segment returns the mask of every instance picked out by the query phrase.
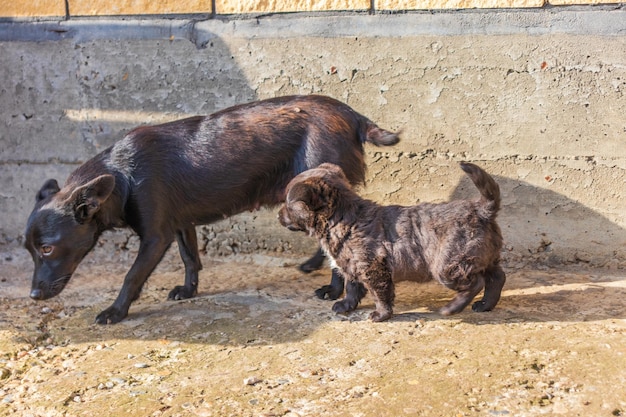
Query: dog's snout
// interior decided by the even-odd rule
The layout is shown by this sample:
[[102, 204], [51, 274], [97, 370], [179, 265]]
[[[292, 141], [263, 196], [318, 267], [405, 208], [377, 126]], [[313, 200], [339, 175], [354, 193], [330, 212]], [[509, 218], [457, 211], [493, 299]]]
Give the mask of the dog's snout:
[[32, 289], [30, 293], [30, 297], [35, 300], [43, 300], [44, 298], [44, 294], [42, 290], [37, 288], [36, 289]]

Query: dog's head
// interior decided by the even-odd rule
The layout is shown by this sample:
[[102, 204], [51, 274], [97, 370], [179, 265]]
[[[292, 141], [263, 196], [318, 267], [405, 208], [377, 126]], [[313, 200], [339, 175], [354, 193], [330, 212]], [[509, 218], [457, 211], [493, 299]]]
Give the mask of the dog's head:
[[37, 193], [35, 206], [28, 220], [25, 235], [25, 246], [32, 256], [34, 263], [34, 271], [30, 296], [34, 299], [42, 300], [57, 296], [66, 285], [80, 262], [93, 247], [102, 231], [95, 216], [114, 189], [116, 179], [111, 175], [103, 175], [80, 186], [67, 186], [60, 190], [56, 180], [48, 180]]
[[351, 191], [350, 183], [339, 166], [328, 163], [324, 163], [315, 168], [303, 172], [290, 181], [286, 188], [286, 195], [285, 202], [280, 209], [278, 215], [279, 220], [282, 225], [293, 231], [305, 231], [312, 235], [320, 224], [330, 221], [342, 201], [340, 195]]

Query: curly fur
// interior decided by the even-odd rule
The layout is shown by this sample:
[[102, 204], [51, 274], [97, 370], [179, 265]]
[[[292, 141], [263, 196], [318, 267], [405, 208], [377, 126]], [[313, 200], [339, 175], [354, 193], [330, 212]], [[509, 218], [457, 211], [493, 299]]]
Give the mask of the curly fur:
[[[461, 163], [461, 167], [480, 191], [481, 197], [476, 200], [460, 200], [439, 204], [426, 203], [408, 207], [396, 205], [384, 206], [358, 196], [352, 189], [348, 180], [338, 166], [326, 163], [304, 172], [294, 178], [287, 186], [287, 198], [278, 215], [282, 225], [294, 231], [305, 231], [319, 239], [321, 246], [349, 283], [362, 282], [375, 299], [376, 309], [369, 317], [374, 321], [382, 321], [391, 317], [394, 298], [393, 280], [408, 279], [423, 281], [433, 279], [458, 292], [454, 299], [439, 311], [447, 316], [462, 311], [484, 287], [484, 297], [472, 305], [473, 311], [490, 311], [497, 303], [506, 278], [500, 264], [500, 252], [503, 243], [500, 229], [495, 220], [500, 207], [500, 194], [498, 185], [487, 173], [474, 164]], [[335, 312], [346, 312], [355, 309], [364, 293], [348, 295], [333, 306]]]

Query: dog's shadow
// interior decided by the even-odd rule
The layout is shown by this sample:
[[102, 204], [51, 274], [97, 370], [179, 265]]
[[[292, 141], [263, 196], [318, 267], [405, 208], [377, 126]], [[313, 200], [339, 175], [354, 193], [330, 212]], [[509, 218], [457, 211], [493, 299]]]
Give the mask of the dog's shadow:
[[476, 324], [493, 324], [513, 322], [575, 322], [626, 318], [626, 273], [622, 270], [611, 271], [602, 269], [577, 270], [573, 268], [549, 269], [540, 266], [539, 269], [528, 267], [507, 271], [507, 281], [499, 303], [492, 312], [476, 313], [469, 307], [459, 314], [445, 317], [438, 313], [437, 309], [444, 306], [454, 294], [440, 285], [432, 283], [427, 284], [399, 283], [397, 289], [396, 313], [392, 320], [397, 321], [442, 320], [455, 321], [459, 320]]
[[[566, 264], [587, 264], [593, 267], [626, 267], [626, 230], [592, 209], [562, 194], [518, 180], [497, 176], [493, 176], [500, 186], [502, 197], [502, 208], [498, 216], [498, 222], [502, 230], [506, 249], [504, 256], [506, 261], [511, 264], [522, 258], [550, 266], [560, 266]], [[451, 199], [477, 198], [477, 191], [467, 177], [463, 177], [452, 193]]]
[[[461, 320], [479, 324], [513, 321], [585, 321], [626, 317], [626, 270], [626, 230], [593, 210], [561, 194], [517, 180], [498, 176], [493, 176], [500, 186], [502, 195], [502, 209], [498, 218], [505, 242], [503, 256], [507, 279], [500, 301], [493, 312], [476, 314], [468, 307], [459, 316], [450, 316], [451, 320]], [[421, 320], [447, 320], [436, 311], [452, 298], [453, 292], [433, 283], [421, 288], [413, 283], [399, 283], [394, 320], [402, 321]], [[449, 199], [477, 198], [478, 193], [468, 178], [462, 177]]]

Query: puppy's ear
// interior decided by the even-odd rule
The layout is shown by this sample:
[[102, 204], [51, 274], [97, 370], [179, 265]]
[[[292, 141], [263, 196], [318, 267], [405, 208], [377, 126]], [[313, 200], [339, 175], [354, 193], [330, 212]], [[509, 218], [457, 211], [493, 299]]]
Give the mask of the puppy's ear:
[[338, 176], [343, 179], [347, 179], [344, 172], [343, 171], [340, 166], [337, 165], [332, 163], [323, 163], [318, 166], [318, 167], [326, 170], [337, 176]]
[[48, 179], [37, 193], [36, 196], [36, 202], [39, 202], [44, 199], [60, 191], [59, 185], [55, 179]]
[[74, 217], [79, 223], [83, 223], [91, 219], [96, 212], [100, 209], [102, 204], [107, 200], [113, 191], [115, 186], [115, 178], [111, 175], [102, 175], [87, 183], [79, 187], [73, 191], [68, 200], [67, 203], [73, 207]]
[[324, 206], [319, 190], [317, 190], [310, 184], [306, 182], [298, 182], [291, 188], [288, 194], [287, 198], [289, 202], [301, 202], [305, 204], [308, 209], [312, 211], [316, 211]]

